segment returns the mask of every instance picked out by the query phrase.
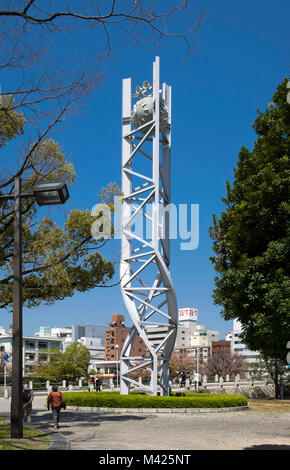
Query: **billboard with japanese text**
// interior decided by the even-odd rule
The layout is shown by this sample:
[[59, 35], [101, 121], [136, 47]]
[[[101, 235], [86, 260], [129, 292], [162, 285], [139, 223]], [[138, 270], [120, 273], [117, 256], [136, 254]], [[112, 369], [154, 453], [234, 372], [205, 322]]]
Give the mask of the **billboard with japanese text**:
[[179, 310], [179, 321], [184, 321], [188, 320], [197, 321], [198, 311], [197, 309], [191, 308], [182, 308], [180, 309]]

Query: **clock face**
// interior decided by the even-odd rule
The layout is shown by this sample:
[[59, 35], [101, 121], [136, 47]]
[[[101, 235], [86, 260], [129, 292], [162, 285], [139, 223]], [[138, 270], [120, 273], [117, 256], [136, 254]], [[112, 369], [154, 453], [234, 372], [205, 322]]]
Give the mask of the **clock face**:
[[[132, 120], [135, 127], [138, 128], [143, 125], [153, 120], [153, 96], [147, 96], [137, 101], [133, 108], [132, 116]], [[163, 100], [164, 99], [160, 99], [160, 125], [164, 127], [167, 123], [168, 117], [168, 112]], [[148, 131], [149, 127], [145, 126], [141, 131], [143, 134]]]

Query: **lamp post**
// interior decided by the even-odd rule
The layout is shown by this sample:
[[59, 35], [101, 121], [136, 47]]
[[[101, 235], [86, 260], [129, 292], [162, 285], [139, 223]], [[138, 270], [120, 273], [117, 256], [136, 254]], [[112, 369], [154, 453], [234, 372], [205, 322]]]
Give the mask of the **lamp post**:
[[14, 178], [14, 195], [0, 195], [0, 206], [3, 201], [14, 200], [14, 252], [13, 275], [13, 310], [12, 333], [12, 385], [11, 408], [11, 438], [23, 438], [23, 432], [22, 388], [22, 377], [23, 359], [22, 346], [23, 338], [22, 315], [22, 306], [23, 302], [22, 297], [22, 220], [21, 213], [22, 199], [27, 198], [35, 198], [39, 205], [63, 204], [69, 197], [69, 195], [66, 184], [62, 182], [40, 184], [30, 193], [21, 193], [21, 178], [19, 175]]
[[196, 375], [197, 381], [196, 379], [197, 385], [197, 392], [199, 389], [199, 352], [200, 350], [198, 346], [196, 351], [197, 361], [197, 365], [196, 369], [197, 371]]
[[118, 366], [119, 354], [118, 355], [119, 349], [119, 345], [117, 344], [115, 345], [116, 353], [116, 358], [117, 374], [117, 389], [119, 385], [118, 376], [118, 370], [119, 370]]

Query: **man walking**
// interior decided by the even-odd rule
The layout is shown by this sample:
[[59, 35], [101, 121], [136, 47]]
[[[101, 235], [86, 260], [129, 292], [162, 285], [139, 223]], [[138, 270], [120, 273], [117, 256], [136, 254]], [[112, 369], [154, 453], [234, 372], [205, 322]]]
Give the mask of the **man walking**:
[[58, 391], [58, 387], [57, 386], [53, 386], [52, 388], [52, 392], [48, 395], [47, 400], [47, 410], [51, 409], [52, 415], [53, 415], [54, 429], [58, 429], [59, 427], [59, 423], [61, 407], [65, 409], [66, 405], [61, 392]]
[[34, 397], [33, 391], [29, 388], [29, 384], [25, 383], [23, 387], [22, 395], [23, 415], [23, 421], [26, 414], [27, 425], [31, 423], [32, 406], [32, 402]]

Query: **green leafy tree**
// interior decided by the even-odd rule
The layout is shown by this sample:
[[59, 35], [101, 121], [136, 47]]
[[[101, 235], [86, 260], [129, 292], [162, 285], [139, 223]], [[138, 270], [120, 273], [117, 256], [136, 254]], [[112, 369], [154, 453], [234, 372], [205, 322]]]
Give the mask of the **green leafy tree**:
[[90, 361], [90, 353], [86, 346], [78, 342], [74, 342], [66, 348], [64, 352], [57, 349], [46, 350], [45, 355], [49, 357], [49, 361], [45, 363], [40, 363], [34, 366], [31, 372], [33, 376], [54, 382], [59, 382], [63, 380], [69, 382], [79, 378], [88, 376], [88, 369]]
[[232, 186], [227, 181], [227, 197], [223, 199], [226, 209], [219, 218], [213, 216], [213, 225], [210, 229], [215, 255], [210, 258], [218, 274], [215, 279], [214, 302], [222, 307], [222, 315], [225, 320], [236, 318], [243, 324], [242, 338], [250, 349], [260, 351], [267, 362], [277, 363], [275, 376], [276, 396], [279, 394], [278, 363], [286, 365], [286, 345], [290, 337], [290, 293], [289, 266], [290, 252], [289, 219], [290, 206], [289, 201], [290, 179], [289, 157], [290, 149], [290, 106], [287, 100], [287, 78], [277, 88], [272, 101], [264, 113], [259, 112], [253, 127], [258, 135], [252, 151], [244, 147], [241, 148]]
[[[38, 206], [33, 198], [23, 200], [22, 210], [23, 230], [23, 303], [28, 307], [38, 306], [42, 303], [51, 304], [68, 296], [73, 296], [75, 291], [84, 292], [97, 286], [105, 285], [112, 277], [114, 273], [114, 263], [101, 256], [99, 249], [107, 242], [101, 237], [97, 240], [93, 237], [91, 231], [92, 225], [96, 217], [92, 217], [89, 210], [72, 210], [67, 217], [62, 227], [56, 224], [49, 216], [39, 219]], [[67, 161], [58, 144], [51, 139], [46, 139], [33, 149], [29, 158], [22, 171], [24, 181], [23, 192], [31, 192], [37, 183], [62, 180], [72, 187], [75, 177], [74, 167]], [[7, 201], [0, 208], [0, 308], [11, 307], [13, 298], [13, 224], [14, 220], [13, 207], [13, 202]], [[2, 128], [0, 123], [0, 130], [3, 136], [7, 134], [7, 129]], [[112, 186], [112, 191], [108, 187], [107, 192], [117, 191], [116, 186]], [[13, 191], [13, 181], [9, 186], [9, 191]]]

